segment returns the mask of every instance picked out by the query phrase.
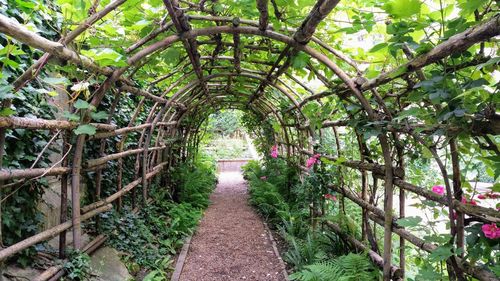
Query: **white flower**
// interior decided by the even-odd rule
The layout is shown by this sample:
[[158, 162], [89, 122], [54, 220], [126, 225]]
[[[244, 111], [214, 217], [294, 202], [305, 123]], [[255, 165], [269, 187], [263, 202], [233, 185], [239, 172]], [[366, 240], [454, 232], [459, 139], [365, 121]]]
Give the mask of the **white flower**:
[[89, 83], [87, 82], [81, 82], [76, 84], [71, 87], [71, 90], [75, 92], [81, 92], [87, 90], [89, 86]]

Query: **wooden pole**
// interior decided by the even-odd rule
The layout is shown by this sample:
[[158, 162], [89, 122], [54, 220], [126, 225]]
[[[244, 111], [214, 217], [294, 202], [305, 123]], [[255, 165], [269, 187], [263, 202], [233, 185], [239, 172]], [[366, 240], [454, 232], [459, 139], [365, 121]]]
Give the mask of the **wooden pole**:
[[[67, 173], [61, 174], [61, 184], [60, 207], [60, 224], [67, 222], [68, 196], [68, 182], [69, 178]], [[63, 230], [59, 236], [59, 258], [64, 259], [66, 256], [66, 230]], [[66, 131], [62, 133], [62, 156], [69, 152], [70, 147], [69, 144], [71, 131]], [[69, 158], [65, 157], [60, 165], [65, 168], [69, 165]]]

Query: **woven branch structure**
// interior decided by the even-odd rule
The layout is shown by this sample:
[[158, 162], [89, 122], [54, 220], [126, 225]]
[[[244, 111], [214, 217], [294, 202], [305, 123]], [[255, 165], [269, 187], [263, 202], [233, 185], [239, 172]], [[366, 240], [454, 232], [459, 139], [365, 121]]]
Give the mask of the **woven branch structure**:
[[[98, 108], [106, 95], [125, 93], [141, 97], [127, 127], [119, 128], [109, 122], [92, 123], [98, 132], [92, 136], [78, 135], [70, 147], [66, 144], [62, 151], [71, 149], [70, 157], [56, 168], [0, 169], [2, 185], [18, 180], [34, 180], [48, 176], [60, 176], [63, 190], [68, 182], [71, 186], [72, 218], [62, 217], [59, 225], [0, 250], [1, 261], [27, 248], [56, 236], [61, 235], [60, 251], [65, 252], [65, 231], [72, 231], [74, 248], [92, 251], [104, 242], [105, 237], [99, 236], [88, 245], [82, 245], [82, 222], [115, 206], [121, 197], [140, 187], [145, 204], [148, 199], [148, 187], [153, 177], [164, 177], [170, 167], [193, 156], [191, 152], [200, 144], [200, 124], [211, 114], [221, 109], [231, 108], [251, 112], [264, 118], [271, 116], [280, 123], [280, 132], [275, 132], [274, 139], [282, 155], [306, 159], [316, 153], [316, 142], [322, 130], [344, 131], [357, 129], [350, 115], [336, 120], [325, 120], [320, 124], [311, 124], [302, 109], [310, 103], [319, 102], [326, 97], [334, 97], [340, 104], [357, 106], [368, 121], [378, 125], [381, 132], [377, 136], [382, 158], [373, 158], [367, 153], [363, 139], [359, 139], [361, 159], [350, 159], [348, 155], [322, 155], [342, 167], [359, 171], [363, 180], [361, 194], [353, 192], [347, 187], [332, 184], [331, 188], [359, 206], [363, 213], [363, 234], [374, 222], [384, 228], [383, 253], [377, 253], [361, 241], [343, 232], [333, 221], [326, 224], [357, 249], [368, 253], [374, 263], [384, 270], [384, 280], [402, 280], [404, 276], [404, 245], [408, 242], [425, 251], [432, 253], [438, 246], [426, 242], [394, 222], [405, 215], [404, 203], [405, 193], [413, 193], [449, 209], [451, 230], [457, 248], [464, 248], [464, 214], [481, 222], [500, 223], [500, 214], [497, 210], [463, 203], [458, 160], [453, 162], [451, 175], [442, 169], [446, 190], [445, 196], [440, 196], [423, 187], [406, 181], [404, 162], [401, 158], [407, 151], [398, 151], [398, 143], [411, 138], [424, 146], [437, 130], [443, 131], [450, 140], [450, 148], [458, 155], [454, 138], [459, 134], [477, 137], [500, 134], [500, 116], [492, 110], [471, 117], [466, 127], [392, 122], [395, 115], [403, 109], [393, 103], [408, 91], [413, 85], [402, 86], [395, 92], [384, 87], [392, 82], [407, 83], [422, 77], [422, 69], [500, 35], [500, 15], [495, 16], [451, 37], [424, 54], [411, 58], [406, 62], [371, 79], [364, 78], [355, 61], [314, 36], [317, 27], [337, 6], [339, 0], [318, 0], [297, 29], [286, 27], [275, 28], [270, 22], [269, 0], [256, 0], [256, 9], [260, 15], [259, 21], [208, 14], [203, 6], [179, 0], [164, 0], [166, 16], [157, 28], [131, 46], [123, 46], [128, 55], [126, 66], [114, 68], [101, 66], [72, 48], [71, 42], [111, 12], [118, 10], [127, 0], [113, 0], [56, 42], [30, 31], [13, 19], [0, 14], [0, 32], [45, 54], [12, 84], [16, 91], [30, 83], [45, 64], [64, 62], [98, 75], [100, 84], [91, 95], [90, 104]], [[103, 199], [97, 194], [99, 200], [86, 206], [80, 206], [82, 172], [95, 171], [96, 186], [101, 187], [102, 172], [110, 161], [118, 161], [121, 176], [123, 159], [136, 159], [136, 180], [126, 183], [120, 178], [119, 191]], [[158, 73], [154, 81], [144, 87], [133, 78], [134, 73], [148, 65], [149, 59], [180, 43], [186, 51], [186, 60], [171, 72], [184, 72], [182, 77], [171, 81], [172, 73]], [[84, 114], [80, 122], [13, 117], [0, 117], [0, 143], [4, 143], [6, 132], [13, 129], [42, 130], [61, 130], [66, 136], [78, 125], [91, 123], [89, 112]], [[310, 63], [306, 67], [328, 90], [316, 93], [301, 79], [290, 74], [291, 61], [300, 51], [321, 65], [322, 70]], [[446, 262], [457, 276], [469, 275], [480, 280], [497, 280], [491, 271], [470, 265], [459, 255], [454, 255]], [[119, 135], [118, 153], [106, 155], [103, 145], [99, 159], [84, 158], [85, 145]], [[380, 208], [371, 199], [366, 181], [370, 176], [383, 182], [384, 205]], [[275, 55], [275, 61], [258, 61], [247, 59], [246, 52], [266, 51]], [[200, 45], [214, 45], [214, 50], [233, 49], [234, 56], [224, 56], [215, 51], [210, 55], [200, 55]], [[123, 143], [128, 135], [137, 132], [141, 134], [135, 149], [123, 150]], [[401, 238], [399, 248], [401, 260], [399, 264], [392, 264], [393, 245], [392, 240], [395, 235]], [[144, 124], [134, 122], [146, 102], [154, 104]], [[38, 277], [38, 281], [61, 276], [61, 267], [54, 267]], [[277, 42], [273, 45], [245, 44], [243, 38], [254, 37], [256, 42]], [[250, 93], [237, 92], [232, 86], [236, 81], [245, 85]], [[439, 165], [442, 148], [428, 147]], [[157, 91], [151, 90], [162, 81], [170, 81], [169, 86]], [[192, 28], [193, 21], [211, 23], [210, 27]], [[110, 116], [121, 109], [116, 104], [109, 109]], [[323, 68], [334, 74], [334, 79], [326, 79]], [[400, 200], [398, 213], [393, 210], [393, 200]], [[175, 144], [163, 142], [166, 138], [176, 140]], [[452, 219], [453, 213], [458, 214], [459, 220]], [[313, 205], [315, 216], [321, 215]], [[396, 189], [401, 196], [395, 198]]]

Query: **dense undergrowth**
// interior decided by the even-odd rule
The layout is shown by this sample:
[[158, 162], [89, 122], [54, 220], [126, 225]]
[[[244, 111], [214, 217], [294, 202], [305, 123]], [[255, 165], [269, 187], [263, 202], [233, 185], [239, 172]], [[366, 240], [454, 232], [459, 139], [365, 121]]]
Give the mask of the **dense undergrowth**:
[[[309, 208], [310, 198], [304, 196], [314, 183], [316, 188], [320, 187], [314, 175], [300, 182], [296, 170], [290, 168], [284, 160], [277, 158], [266, 160], [263, 164], [252, 160], [243, 168], [245, 177], [249, 183], [250, 202], [277, 232], [286, 245], [286, 251], [282, 254], [284, 259], [294, 273], [289, 276], [291, 280], [309, 281], [348, 280], [379, 280], [381, 276], [378, 269], [373, 266], [366, 255], [362, 253], [351, 253], [349, 247], [334, 233], [323, 227], [312, 228], [310, 223]], [[328, 200], [328, 215], [337, 217], [339, 222], [347, 222], [352, 218], [340, 217], [339, 204], [336, 200]], [[355, 231], [348, 222], [340, 224], [349, 232]]]
[[172, 175], [172, 186], [176, 187], [173, 193], [171, 188], [156, 185], [151, 194], [152, 201], [137, 213], [127, 208], [120, 212], [114, 210], [100, 215], [100, 227], [102, 232], [108, 234], [108, 244], [126, 254], [123, 258], [131, 274], [136, 274], [140, 271], [150, 271], [144, 280], [167, 280], [175, 254], [180, 250], [186, 237], [192, 234], [202, 216], [203, 211], [209, 204], [209, 196], [216, 184], [215, 163], [212, 159], [201, 157], [193, 161], [182, 164], [176, 168]]

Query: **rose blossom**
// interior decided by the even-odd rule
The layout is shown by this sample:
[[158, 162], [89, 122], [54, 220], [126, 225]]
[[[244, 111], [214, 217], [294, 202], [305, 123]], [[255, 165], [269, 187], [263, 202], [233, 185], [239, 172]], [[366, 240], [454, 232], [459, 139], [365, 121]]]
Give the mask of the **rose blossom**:
[[432, 190], [435, 194], [442, 195], [440, 196], [444, 195], [445, 189], [443, 186], [437, 185], [432, 187]]
[[473, 199], [472, 199], [469, 201], [466, 197], [462, 197], [461, 202], [461, 203], [466, 204], [477, 205], [477, 202]]
[[485, 236], [486, 237], [490, 239], [495, 239], [500, 238], [500, 228], [497, 227], [495, 223], [490, 223], [492, 224], [485, 224], [482, 226], [482, 230]]
[[306, 163], [306, 167], [309, 169], [310, 168], [315, 164], [319, 162], [319, 159], [321, 155], [319, 154], [314, 154], [313, 156], [308, 159], [307, 159]]
[[278, 152], [277, 145], [273, 145], [271, 149], [271, 150], [270, 154], [272, 158], [277, 158], [278, 156]]

